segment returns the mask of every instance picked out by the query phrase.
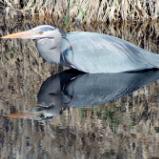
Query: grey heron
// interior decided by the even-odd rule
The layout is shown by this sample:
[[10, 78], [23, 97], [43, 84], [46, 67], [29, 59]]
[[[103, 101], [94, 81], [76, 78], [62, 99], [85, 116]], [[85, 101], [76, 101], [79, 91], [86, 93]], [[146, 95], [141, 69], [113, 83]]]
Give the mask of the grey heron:
[[41, 25], [27, 31], [10, 34], [0, 38], [5, 39], [13, 39], [17, 38], [24, 39], [32, 39], [36, 40], [37, 48], [40, 54], [47, 62], [52, 63], [60, 64], [66, 66], [88, 73], [112, 73], [127, 72], [144, 70], [148, 69], [159, 68], [159, 55], [156, 54], [143, 49], [129, 42], [119, 38], [109, 35], [102, 34], [98, 33], [88, 32], [71, 32], [64, 34], [56, 27], [48, 25]]

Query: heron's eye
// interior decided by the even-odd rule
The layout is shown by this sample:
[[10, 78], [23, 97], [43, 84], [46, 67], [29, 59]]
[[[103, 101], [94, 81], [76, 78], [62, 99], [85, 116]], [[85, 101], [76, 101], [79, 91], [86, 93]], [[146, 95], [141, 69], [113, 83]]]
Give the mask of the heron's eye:
[[40, 31], [39, 34], [43, 34], [45, 32]]

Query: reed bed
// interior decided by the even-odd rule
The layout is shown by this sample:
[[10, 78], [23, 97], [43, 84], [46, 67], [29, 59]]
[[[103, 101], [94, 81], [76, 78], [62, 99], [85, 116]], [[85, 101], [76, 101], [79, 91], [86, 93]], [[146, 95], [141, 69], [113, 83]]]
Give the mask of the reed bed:
[[159, 15], [159, 1], [157, 0], [57, 0], [59, 1], [51, 0], [34, 0], [36, 1], [30, 0], [1, 0], [0, 6], [4, 8], [4, 13], [5, 13], [10, 16], [11, 16], [15, 15], [12, 13], [19, 14], [21, 13], [24, 16], [43, 16], [48, 17], [52, 16], [57, 19], [61, 19], [67, 22], [77, 21], [81, 22], [85, 22], [89, 23], [93, 21], [104, 22], [127, 20], [129, 21], [133, 20], [134, 21], [144, 21], [148, 19], [155, 20], [153, 19], [158, 19]]

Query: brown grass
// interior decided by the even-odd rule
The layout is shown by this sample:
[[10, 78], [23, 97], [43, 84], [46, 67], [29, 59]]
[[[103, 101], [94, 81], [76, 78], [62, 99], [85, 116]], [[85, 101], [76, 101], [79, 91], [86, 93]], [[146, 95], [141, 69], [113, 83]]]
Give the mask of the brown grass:
[[135, 21], [138, 20], [143, 21], [149, 19], [157, 19], [159, 16], [159, 1], [157, 0], [64, 0], [52, 1], [48, 0], [44, 1], [44, 0], [35, 1], [31, 0], [24, 1], [23, 0], [21, 4], [19, 0], [3, 0], [5, 1], [4, 5], [4, 9], [6, 13], [12, 16], [12, 12], [14, 12], [21, 11], [24, 16], [25, 16], [29, 15], [34, 16], [37, 14], [41, 16], [45, 16], [47, 15], [56, 17], [57, 19], [61, 19], [67, 16], [69, 16], [69, 21], [77, 21], [91, 23], [89, 22], [95, 21], [108, 22], [106, 21], [131, 20]]

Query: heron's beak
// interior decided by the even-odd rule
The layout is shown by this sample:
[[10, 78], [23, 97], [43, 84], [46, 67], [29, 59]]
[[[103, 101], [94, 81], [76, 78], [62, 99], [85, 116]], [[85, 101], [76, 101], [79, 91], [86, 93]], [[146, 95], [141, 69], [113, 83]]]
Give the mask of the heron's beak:
[[1, 39], [31, 39], [32, 35], [33, 35], [31, 31], [23, 31], [25, 32], [20, 32], [6, 35], [1, 37]]
[[36, 114], [31, 112], [27, 112], [25, 113], [19, 112], [21, 113], [15, 113], [7, 115], [4, 117], [11, 119], [35, 119], [36, 118]]

